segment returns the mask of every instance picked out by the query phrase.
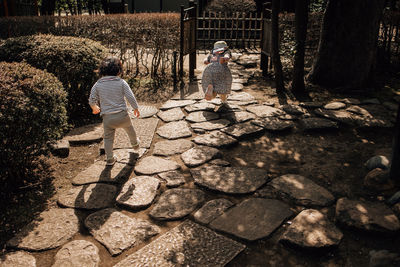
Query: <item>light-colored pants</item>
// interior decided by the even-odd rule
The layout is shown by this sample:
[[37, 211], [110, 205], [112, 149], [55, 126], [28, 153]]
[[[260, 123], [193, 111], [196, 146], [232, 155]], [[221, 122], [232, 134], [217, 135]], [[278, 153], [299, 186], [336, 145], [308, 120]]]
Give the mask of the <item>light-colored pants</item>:
[[107, 160], [113, 158], [113, 145], [115, 134], [115, 130], [118, 128], [123, 128], [128, 135], [128, 136], [132, 145], [137, 143], [137, 138], [136, 133], [132, 125], [132, 123], [127, 111], [122, 111], [117, 113], [111, 114], [105, 114], [102, 116], [103, 120], [104, 134], [104, 147]]

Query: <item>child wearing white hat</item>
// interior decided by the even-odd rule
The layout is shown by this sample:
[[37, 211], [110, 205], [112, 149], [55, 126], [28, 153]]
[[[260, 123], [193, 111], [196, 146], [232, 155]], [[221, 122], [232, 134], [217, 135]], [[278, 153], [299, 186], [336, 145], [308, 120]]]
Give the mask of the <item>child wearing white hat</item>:
[[202, 87], [205, 94], [205, 99], [210, 100], [216, 97], [217, 93], [219, 95], [222, 101], [222, 104], [226, 104], [228, 95], [231, 91], [232, 79], [232, 75], [227, 65], [231, 57], [231, 52], [229, 51], [227, 43], [224, 41], [218, 41], [214, 43], [213, 48], [210, 53], [205, 59], [203, 63], [207, 65], [203, 73], [202, 80]]

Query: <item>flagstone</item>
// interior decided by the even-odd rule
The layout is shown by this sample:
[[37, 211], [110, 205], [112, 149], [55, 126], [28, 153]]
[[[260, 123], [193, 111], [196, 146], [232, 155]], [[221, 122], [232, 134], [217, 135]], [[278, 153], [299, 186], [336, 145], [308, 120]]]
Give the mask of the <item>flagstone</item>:
[[149, 156], [144, 158], [135, 166], [135, 172], [139, 174], [148, 175], [156, 174], [157, 173], [175, 170], [180, 168], [179, 164], [172, 160], [164, 159], [159, 157], [153, 156]]
[[185, 111], [191, 113], [189, 112], [204, 111], [213, 111], [215, 107], [215, 105], [211, 103], [207, 102], [200, 102], [190, 105], [184, 107]]
[[190, 122], [195, 123], [208, 121], [215, 120], [220, 118], [219, 114], [213, 112], [207, 111], [200, 111], [196, 112], [193, 112], [188, 115], [185, 119]]
[[177, 188], [173, 188], [165, 191], [160, 197], [152, 209], [149, 214], [153, 218], [159, 220], [173, 220], [180, 219], [186, 216], [192, 212], [200, 206], [205, 200], [205, 193], [201, 190], [197, 189]]
[[295, 124], [291, 121], [285, 121], [275, 117], [267, 117], [263, 118], [259, 118], [255, 120], [251, 121], [251, 123], [252, 123], [259, 126], [271, 131], [281, 131], [294, 128]]
[[158, 175], [159, 177], [167, 182], [166, 186], [170, 188], [179, 186], [185, 184], [185, 179], [184, 175], [180, 172], [176, 171], [167, 171], [169, 172], [158, 173]]
[[40, 251], [57, 248], [57, 247], [61, 246], [70, 240], [79, 230], [79, 219], [75, 210], [71, 209], [52, 208], [50, 210], [42, 212], [38, 217], [38, 218], [27, 225], [10, 240], [7, 242], [7, 246], [32, 251]]
[[181, 108], [177, 107], [178, 108], [174, 108], [163, 111], [162, 110], [157, 113], [157, 116], [165, 122], [169, 122], [182, 120], [185, 116], [186, 115], [182, 112]]
[[192, 133], [187, 122], [183, 121], [179, 121], [175, 122], [170, 122], [158, 128], [157, 133], [160, 136], [167, 139], [176, 139], [188, 137], [192, 136]]
[[64, 245], [57, 253], [54, 258], [55, 261], [52, 267], [63, 267], [68, 266], [72, 267], [76, 266], [76, 267], [80, 266], [89, 267], [98, 267], [100, 263], [99, 249], [91, 242], [84, 240], [74, 240]]
[[256, 118], [255, 114], [249, 112], [243, 111], [233, 111], [235, 112], [231, 112], [223, 114], [222, 113], [222, 118], [230, 121], [233, 123], [239, 123], [248, 121]]
[[221, 215], [229, 208], [234, 205], [231, 201], [230, 201], [226, 199], [222, 198], [220, 199], [214, 199], [206, 203], [198, 210], [194, 213], [193, 217], [195, 221], [203, 224], [207, 224]]
[[233, 101], [251, 101], [255, 99], [251, 94], [244, 92], [238, 92], [240, 93], [235, 93], [231, 94], [228, 96], [228, 100]]
[[85, 209], [91, 210], [92, 209], [100, 209], [108, 207], [111, 207], [114, 203], [115, 196], [117, 192], [117, 187], [112, 185], [99, 183], [95, 183], [93, 184], [83, 185], [79, 186], [75, 186], [60, 195], [58, 199], [58, 203], [63, 206], [66, 207]]
[[70, 131], [64, 138], [64, 140], [68, 140], [71, 145], [76, 145], [92, 143], [100, 142], [103, 138], [103, 127], [102, 123], [95, 123], [97, 124], [92, 124], [76, 128]]
[[130, 208], [135, 209], [145, 208], [151, 205], [157, 194], [157, 189], [159, 188], [160, 182], [157, 178], [150, 176], [136, 176], [128, 180], [123, 186], [116, 200], [118, 204], [126, 206]]
[[101, 210], [91, 214], [85, 219], [84, 223], [94, 238], [105, 246], [112, 256], [115, 256], [121, 253], [125, 250], [129, 248], [143, 243], [151, 237], [160, 233], [159, 227], [149, 221], [136, 218], [130, 217], [112, 208]]
[[192, 148], [181, 154], [181, 158], [185, 165], [189, 167], [195, 167], [203, 164], [213, 159], [221, 156], [221, 154], [219, 150], [215, 148], [207, 146], [196, 146]]
[[209, 189], [231, 194], [245, 194], [253, 192], [266, 183], [269, 179], [267, 171], [263, 169], [240, 167], [225, 167], [213, 165], [208, 166], [204, 166], [189, 170], [190, 171], [196, 184], [203, 186]]
[[23, 251], [16, 251], [18, 252], [13, 252], [3, 255], [0, 259], [0, 266], [5, 267], [36, 267], [36, 258], [27, 252]]
[[225, 266], [242, 251], [245, 249], [245, 245], [218, 234], [207, 228], [188, 220], [182, 223], [161, 236], [154, 241], [132, 254], [115, 265], [113, 267], [125, 267], [140, 266], [157, 267], [161, 266], [165, 267], [186, 266]]
[[221, 131], [238, 139], [244, 138], [250, 135], [258, 133], [264, 131], [264, 128], [257, 125], [255, 125], [250, 122], [243, 122], [245, 123], [241, 123], [235, 124], [226, 128], [221, 129]]
[[285, 112], [281, 110], [270, 106], [264, 105], [252, 105], [246, 107], [246, 110], [255, 114], [256, 116], [261, 117], [267, 117], [276, 116], [285, 115]]
[[196, 101], [192, 100], [169, 100], [163, 104], [160, 108], [160, 110], [165, 110], [173, 108], [182, 107], [196, 103]]
[[293, 213], [288, 205], [278, 200], [258, 198], [252, 198], [245, 200], [238, 205], [228, 210], [223, 214], [211, 222], [209, 226], [213, 229], [227, 233], [249, 241], [252, 241], [267, 237], [279, 227], [283, 222], [285, 220], [290, 217]]
[[333, 110], [337, 110], [342, 109], [346, 107], [346, 104], [342, 102], [331, 102], [329, 103], [325, 105], [324, 104], [324, 109]]
[[204, 134], [200, 135], [193, 139], [193, 142], [199, 145], [203, 145], [215, 147], [220, 147], [232, 145], [237, 144], [238, 140], [218, 130]]
[[230, 125], [232, 123], [228, 120], [224, 119], [221, 119], [217, 120], [211, 121], [196, 123], [192, 123], [191, 126], [194, 129], [206, 130], [209, 131], [221, 129], [226, 127]]
[[169, 140], [157, 142], [154, 147], [153, 154], [154, 155], [165, 156], [169, 156], [182, 153], [186, 151], [194, 146], [194, 143], [189, 140], [185, 139], [179, 139], [175, 140]]

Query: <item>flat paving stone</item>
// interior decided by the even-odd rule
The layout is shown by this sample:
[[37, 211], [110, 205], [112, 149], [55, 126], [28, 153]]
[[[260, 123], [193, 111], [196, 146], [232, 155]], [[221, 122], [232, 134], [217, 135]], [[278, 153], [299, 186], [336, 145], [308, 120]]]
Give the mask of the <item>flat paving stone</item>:
[[331, 102], [325, 105], [324, 104], [324, 109], [333, 110], [337, 110], [342, 109], [346, 107], [346, 104], [342, 102], [338, 102], [334, 101], [336, 102]]
[[233, 111], [235, 112], [231, 112], [223, 114], [222, 113], [222, 118], [230, 121], [233, 123], [239, 123], [248, 121], [256, 118], [256, 116], [252, 113], [244, 111]]
[[229, 95], [227, 99], [231, 101], [251, 101], [255, 99], [251, 94], [244, 92], [240, 92], [238, 93], [234, 93]]
[[199, 145], [202, 145], [216, 147], [222, 147], [232, 145], [238, 143], [238, 140], [218, 130], [201, 135], [198, 135], [197, 137], [193, 139], [193, 142]]
[[205, 200], [205, 193], [201, 190], [197, 189], [175, 188], [166, 190], [160, 197], [149, 214], [153, 218], [159, 220], [173, 220], [180, 219], [186, 216], [202, 205]]
[[204, 166], [193, 169], [190, 170], [196, 184], [203, 186], [209, 189], [231, 194], [244, 194], [253, 192], [263, 185], [269, 180], [267, 171], [263, 169], [238, 167], [225, 167], [212, 165], [210, 166]]
[[221, 159], [216, 159], [212, 160], [208, 163], [212, 165], [222, 166], [226, 167], [231, 165], [228, 161]]
[[158, 109], [154, 106], [146, 105], [139, 105], [140, 118], [147, 118], [152, 117], [158, 113]]
[[165, 111], [159, 111], [157, 114], [158, 117], [165, 122], [169, 122], [182, 120], [185, 116], [186, 115], [182, 112], [181, 108], [173, 108]]
[[245, 200], [238, 205], [228, 210], [209, 224], [211, 228], [230, 234], [249, 241], [252, 241], [267, 237], [279, 227], [283, 222], [285, 220], [290, 217], [293, 213], [288, 205], [278, 200], [258, 198], [252, 198]]
[[241, 123], [235, 124], [226, 128], [221, 129], [221, 131], [238, 139], [241, 139], [246, 137], [250, 135], [256, 134], [261, 132], [264, 131], [264, 128], [254, 124], [250, 122], [243, 122], [245, 123]]
[[255, 114], [256, 116], [261, 117], [272, 117], [276, 116], [285, 115], [285, 112], [281, 110], [270, 106], [264, 105], [252, 105], [246, 107], [246, 110]]
[[219, 199], [214, 199], [208, 202], [202, 206], [199, 210], [194, 213], [193, 217], [196, 222], [204, 224], [209, 224], [210, 222], [218, 217], [223, 214], [226, 210], [234, 205], [231, 201], [230, 201], [226, 199], [223, 198]]
[[246, 106], [251, 105], [258, 104], [258, 101], [254, 99], [255, 100], [242, 101], [228, 100], [228, 104], [230, 105], [237, 106]]
[[135, 167], [135, 172], [139, 174], [148, 175], [156, 174], [162, 172], [170, 171], [175, 170], [180, 168], [180, 166], [177, 162], [170, 160], [154, 156], [150, 156], [143, 158]]
[[195, 167], [203, 164], [213, 159], [221, 156], [221, 154], [219, 150], [213, 147], [205, 146], [196, 146], [192, 148], [181, 154], [181, 158], [185, 165], [189, 167]]
[[159, 227], [145, 220], [130, 217], [114, 209], [109, 208], [91, 214], [85, 219], [84, 223], [94, 238], [105, 246], [112, 256], [118, 255], [128, 248], [141, 244], [151, 237], [160, 233]]
[[190, 105], [184, 107], [185, 111], [191, 113], [189, 112], [204, 111], [213, 111], [215, 107], [215, 105], [211, 103], [207, 102], [200, 102]]
[[79, 230], [79, 220], [74, 209], [67, 209], [53, 208], [40, 214], [38, 219], [33, 221], [27, 225], [9, 241], [7, 242], [7, 246], [22, 249], [33, 251], [41, 251], [56, 248], [68, 242]]
[[118, 204], [134, 209], [139, 209], [147, 207], [152, 203], [155, 198], [157, 194], [157, 189], [159, 188], [160, 182], [157, 178], [150, 176], [136, 176], [128, 180], [123, 186], [116, 200]]
[[105, 161], [97, 161], [83, 171], [79, 173], [73, 178], [72, 183], [75, 185], [81, 185], [101, 182], [110, 183], [118, 183], [122, 180], [129, 177], [132, 172], [134, 167], [131, 165], [119, 162], [117, 162], [112, 166], [106, 166]]
[[175, 122], [171, 122], [164, 125], [158, 128], [157, 133], [160, 136], [167, 139], [175, 139], [184, 138], [192, 136], [192, 133], [189, 126], [187, 122], [183, 121], [179, 121]]
[[165, 267], [186, 266], [210, 266], [221, 267], [226, 265], [242, 251], [245, 249], [245, 245], [218, 234], [207, 228], [188, 220], [182, 223], [161, 236], [154, 241], [132, 254], [115, 265], [113, 267], [127, 267], [138, 266], [157, 267], [161, 266]]
[[160, 110], [165, 110], [173, 108], [182, 107], [184, 107], [188, 105], [191, 105], [197, 102], [193, 100], [169, 100], [163, 104], [160, 108]]
[[334, 196], [330, 192], [324, 188], [318, 185], [311, 180], [304, 177], [300, 175], [294, 174], [288, 174], [275, 178], [267, 184], [276, 190], [288, 196], [295, 201], [298, 205], [309, 206], [328, 206], [332, 204], [335, 200]]
[[242, 83], [232, 83], [231, 90], [234, 91], [239, 91], [243, 90], [244, 87]]
[[305, 118], [300, 121], [301, 126], [302, 124], [303, 129], [307, 131], [316, 130], [335, 129], [339, 128], [338, 123], [331, 120], [322, 118], [311, 117], [309, 118]]
[[178, 139], [176, 140], [171, 140], [161, 141], [156, 143], [153, 151], [153, 155], [164, 156], [170, 156], [176, 154], [180, 154], [186, 151], [194, 146], [194, 143], [189, 140], [185, 139]]
[[[156, 129], [159, 122], [159, 118], [146, 118], [144, 119], [132, 119], [132, 124], [136, 132], [137, 137], [140, 139], [140, 148], [150, 148], [153, 138]], [[128, 136], [124, 130], [120, 128], [117, 128], [115, 133], [114, 144], [113, 149], [120, 149], [124, 148], [127, 149], [131, 149], [132, 147]], [[104, 142], [101, 142], [100, 153], [104, 153]]]
[[275, 117], [267, 117], [263, 118], [259, 118], [252, 121], [250, 122], [265, 129], [271, 131], [283, 131], [285, 130], [294, 128], [295, 124], [291, 121], [285, 121]]
[[210, 131], [215, 130], [221, 129], [226, 127], [230, 125], [232, 123], [228, 120], [224, 119], [220, 119], [218, 120], [211, 121], [196, 123], [192, 123], [191, 126], [194, 129], [198, 129]]
[[113, 151], [114, 156], [118, 157], [117, 158], [117, 163], [132, 165], [135, 165], [137, 160], [141, 158], [147, 150], [146, 148], [140, 148], [138, 149], [117, 149]]
[[97, 124], [92, 124], [76, 128], [72, 130], [62, 139], [67, 140], [68, 140], [71, 145], [75, 145], [93, 143], [97, 143], [103, 140], [103, 132], [104, 132], [102, 123], [95, 123]]
[[196, 112], [193, 112], [188, 115], [185, 119], [190, 122], [195, 123], [208, 121], [215, 120], [220, 118], [220, 115], [216, 113], [208, 111], [200, 111]]
[[28, 253], [23, 251], [19, 251], [15, 252], [9, 253], [3, 256], [0, 260], [0, 266], [5, 267], [36, 267], [36, 261], [35, 257]]
[[181, 185], [185, 184], [185, 179], [184, 175], [180, 172], [176, 171], [170, 171], [166, 172], [160, 173], [158, 175], [159, 177], [167, 182], [166, 186], [170, 188], [177, 187]]
[[55, 261], [52, 267], [67, 267], [65, 266], [74, 267], [83, 267], [81, 266], [90, 267], [98, 267], [100, 263], [100, 259], [99, 252], [98, 248], [92, 243], [88, 241], [84, 240], [74, 240], [64, 245], [57, 253], [54, 258]]
[[84, 209], [90, 210], [95, 209], [100, 209], [108, 207], [111, 207], [114, 203], [115, 196], [117, 192], [117, 187], [112, 185], [99, 183], [94, 183], [96, 184], [92, 184], [77, 186], [73, 187], [59, 196], [58, 200], [58, 204], [65, 207]]
[[353, 125], [357, 124], [357, 120], [361, 120], [361, 116], [358, 115], [347, 111], [345, 110], [334, 110], [316, 109], [315, 112], [318, 115], [328, 119], [340, 122], [347, 124]]
[[329, 248], [338, 246], [343, 237], [343, 233], [330, 221], [328, 219], [326, 215], [317, 210], [312, 209], [308, 209], [300, 212], [292, 221], [280, 239], [280, 242], [305, 249], [312, 249]]
[[346, 198], [341, 198], [337, 201], [336, 208], [335, 220], [342, 225], [352, 228], [355, 228], [369, 232], [390, 233], [397, 233], [400, 229], [400, 224], [398, 219], [390, 208], [381, 202], [376, 202], [353, 200]]

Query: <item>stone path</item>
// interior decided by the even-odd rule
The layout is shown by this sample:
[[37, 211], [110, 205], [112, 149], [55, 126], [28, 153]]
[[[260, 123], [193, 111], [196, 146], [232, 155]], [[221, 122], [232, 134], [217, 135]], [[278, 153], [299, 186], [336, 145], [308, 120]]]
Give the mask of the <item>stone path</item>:
[[[337, 200], [328, 190], [305, 177], [288, 173], [274, 179], [270, 178], [268, 169], [231, 166], [224, 158], [222, 149], [259, 136], [266, 132], [289, 131], [303, 132], [338, 129], [349, 125], [357, 127], [390, 127], [392, 123], [387, 109], [375, 101], [339, 100], [328, 103], [304, 103], [279, 106], [268, 102], [260, 103], [250, 94], [243, 91], [254, 70], [245, 69], [254, 67], [255, 58], [243, 56], [231, 64], [233, 75], [233, 92], [228, 99], [228, 106], [221, 107], [219, 98], [209, 102], [203, 101], [203, 93], [199, 91], [182, 99], [175, 97], [165, 103], [158, 109], [153, 106], [141, 106], [142, 119], [132, 119], [141, 142], [139, 151], [130, 149], [127, 135], [122, 131], [118, 131], [115, 140], [115, 153], [119, 160], [113, 167], [106, 167], [104, 161], [98, 161], [72, 179], [73, 188], [58, 197], [59, 207], [42, 213], [39, 219], [31, 223], [7, 243], [8, 247], [22, 250], [16, 253], [10, 253], [0, 260], [0, 266], [36, 266], [35, 258], [26, 251], [58, 250], [54, 257], [53, 266], [103, 266], [100, 260], [98, 246], [104, 246], [111, 257], [127, 252], [115, 266], [224, 266], [244, 250], [247, 244], [260, 239], [267, 239], [278, 230], [282, 232], [279, 242], [300, 249], [323, 249], [338, 246], [343, 237], [340, 227], [357, 228], [367, 232], [396, 233], [400, 230], [399, 221], [390, 208], [382, 203], [370, 203], [344, 198]], [[102, 141], [102, 125], [90, 125], [72, 132], [63, 140], [75, 145]], [[336, 205], [336, 213], [334, 218], [326, 216], [321, 210]], [[74, 239], [81, 226], [89, 233], [85, 240]], [[180, 222], [174, 228], [165, 230], [166, 221]], [[137, 211], [144, 211], [146, 215], [139, 218]], [[303, 206], [303, 212], [294, 207]], [[154, 142], [155, 134], [160, 141]]]

